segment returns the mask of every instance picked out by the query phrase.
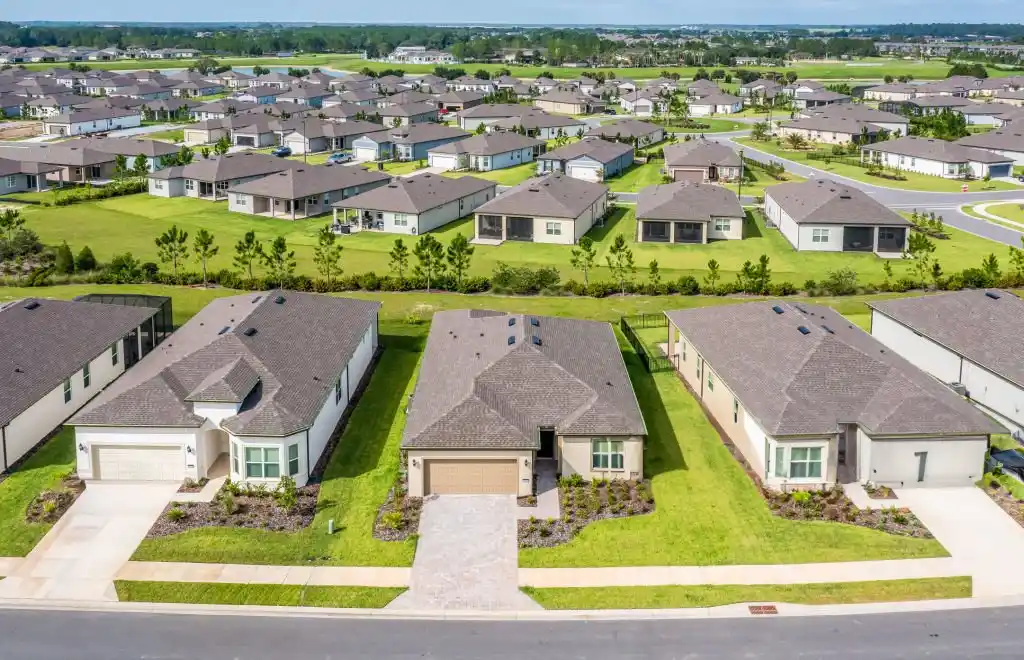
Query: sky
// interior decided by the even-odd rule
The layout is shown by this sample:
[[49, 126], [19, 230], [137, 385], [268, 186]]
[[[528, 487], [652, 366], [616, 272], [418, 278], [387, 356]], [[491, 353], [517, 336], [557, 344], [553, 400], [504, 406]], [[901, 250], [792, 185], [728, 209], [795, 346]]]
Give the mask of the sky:
[[714, 2], [667, 0], [517, 0], [513, 3], [475, 0], [391, 0], [383, 2], [292, 0], [283, 4], [280, 0], [176, 0], [172, 2], [140, 2], [136, 0], [105, 0], [97, 4], [75, 0], [50, 0], [45, 3], [4, 1], [3, 21], [47, 20], [102, 22], [160, 21], [215, 22], [255, 21], [373, 23], [395, 22], [437, 24], [455, 23], [552, 24], [782, 24], [842, 24], [937, 22], [982, 22], [1005, 23], [1024, 22], [1024, 3], [1019, 0], [782, 0], [721, 0]]

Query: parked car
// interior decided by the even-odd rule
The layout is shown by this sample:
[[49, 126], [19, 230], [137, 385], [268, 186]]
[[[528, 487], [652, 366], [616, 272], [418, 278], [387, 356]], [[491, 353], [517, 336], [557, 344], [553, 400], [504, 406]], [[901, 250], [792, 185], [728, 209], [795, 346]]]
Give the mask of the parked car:
[[607, 108], [602, 111], [602, 114], [609, 115], [615, 115], [616, 111], [615, 110], [610, 108]]
[[280, 157], [286, 157], [292, 155], [292, 149], [287, 146], [282, 146], [275, 149], [271, 152], [273, 156]]
[[329, 155], [326, 161], [329, 164], [337, 164], [346, 163], [352, 161], [353, 157], [351, 153], [347, 152], [336, 152]]

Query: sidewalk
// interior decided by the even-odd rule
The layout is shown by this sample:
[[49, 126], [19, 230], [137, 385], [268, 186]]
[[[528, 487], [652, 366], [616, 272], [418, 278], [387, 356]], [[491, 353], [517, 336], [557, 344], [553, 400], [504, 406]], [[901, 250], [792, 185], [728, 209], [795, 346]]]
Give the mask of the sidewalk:
[[261, 584], [331, 586], [403, 587], [409, 585], [411, 568], [371, 567], [276, 566], [161, 562], [133, 562], [125, 564], [115, 576], [116, 580], [204, 583]]
[[1024, 225], [1014, 221], [989, 213], [987, 209], [991, 206], [1005, 204], [1024, 204], [1024, 199], [1017, 199], [1015, 200], [1003, 200], [975, 205], [973, 208], [974, 213], [997, 223], [1009, 226], [1020, 231], [1024, 231]]

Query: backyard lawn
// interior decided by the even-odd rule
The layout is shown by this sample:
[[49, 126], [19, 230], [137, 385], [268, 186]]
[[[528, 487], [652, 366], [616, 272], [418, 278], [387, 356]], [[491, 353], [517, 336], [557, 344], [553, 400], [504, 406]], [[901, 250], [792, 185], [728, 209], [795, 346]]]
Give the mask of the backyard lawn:
[[682, 127], [673, 122], [657, 122], [662, 125], [669, 131], [683, 133], [714, 133], [746, 130], [750, 130], [750, 125], [746, 123], [732, 121], [728, 119], [701, 117], [697, 117], [691, 119], [698, 123], [710, 125], [708, 128], [690, 128]]
[[385, 588], [260, 584], [195, 583], [128, 581], [117, 580], [115, 586], [119, 600], [125, 602], [180, 603], [257, 606], [262, 605], [343, 608], [383, 608], [406, 589], [400, 588]]
[[621, 174], [606, 180], [606, 185], [614, 192], [638, 192], [650, 186], [663, 183], [663, 176], [661, 171], [664, 165], [664, 160], [655, 160], [644, 164], [634, 164]]
[[[397, 176], [407, 174], [423, 168], [427, 167], [426, 161], [390, 161], [383, 163], [383, 171]], [[371, 161], [360, 164], [366, 169], [376, 171], [379, 163]], [[326, 160], [328, 154], [324, 154], [324, 160]]]
[[816, 605], [906, 601], [972, 597], [972, 579], [968, 577], [943, 578], [868, 581], [863, 582], [774, 585], [720, 585], [578, 588], [526, 588], [522, 590], [546, 609], [644, 609], [717, 607], [736, 603], [764, 602]]
[[[803, 177], [789, 172], [783, 173], [784, 181], [771, 176], [762, 168], [748, 164], [744, 166], [745, 178], [742, 187], [742, 196], [763, 196], [766, 188], [782, 183], [799, 183], [807, 180]], [[725, 187], [739, 194], [740, 186], [735, 183], [724, 183]]]
[[147, 139], [176, 143], [184, 142], [184, 129], [170, 129], [164, 131], [149, 133], [144, 136]]
[[34, 454], [16, 471], [0, 483], [0, 556], [20, 557], [27, 555], [53, 525], [40, 523], [29, 523], [25, 521], [25, 513], [28, 506], [38, 494], [58, 485], [64, 476], [75, 469], [74, 431], [68, 426], [48, 442]]
[[[866, 169], [858, 166], [839, 163], [827, 163], [823, 161], [808, 160], [806, 150], [794, 150], [778, 145], [773, 141], [756, 141], [751, 138], [735, 138], [735, 142], [753, 149], [775, 156], [787, 159], [803, 165], [878, 186], [911, 190], [934, 192], [960, 192], [963, 185], [963, 181], [905, 171], [901, 172], [906, 180], [898, 181], [867, 175]], [[991, 181], [975, 180], [967, 182], [969, 192], [980, 192], [988, 190], [1013, 190], [1021, 187], [1001, 181]]]
[[484, 172], [469, 171], [445, 172], [444, 175], [455, 178], [466, 176], [471, 176], [495, 182], [498, 186], [515, 186], [537, 175], [537, 165], [534, 161], [507, 168]]

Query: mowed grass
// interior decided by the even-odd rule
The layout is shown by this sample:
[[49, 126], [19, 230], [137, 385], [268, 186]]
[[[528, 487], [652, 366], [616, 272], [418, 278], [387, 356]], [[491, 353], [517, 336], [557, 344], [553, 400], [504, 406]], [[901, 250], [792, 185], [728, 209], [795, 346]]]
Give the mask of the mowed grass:
[[63, 429], [36, 452], [18, 469], [0, 483], [0, 556], [20, 557], [26, 555], [51, 528], [51, 524], [26, 522], [25, 517], [26, 510], [35, 497], [44, 491], [59, 485], [63, 476], [75, 469], [74, 431], [68, 427]]
[[665, 122], [660, 122], [668, 131], [683, 133], [714, 133], [749, 130], [751, 125], [741, 122], [737, 122], [726, 119], [722, 119], [703, 117], [693, 118], [693, 121], [708, 125], [708, 128], [689, 128], [683, 127], [671, 121]]
[[466, 176], [471, 176], [482, 179], [493, 181], [498, 185], [503, 186], [515, 186], [537, 175], [537, 165], [534, 161], [502, 169], [483, 172], [471, 171], [445, 172], [444, 176], [455, 178]]
[[804, 177], [788, 172], [784, 173], [781, 180], [769, 175], [765, 170], [757, 166], [753, 166], [748, 163], [744, 166], [745, 178], [741, 187], [738, 183], [727, 183], [721, 184], [738, 194], [742, 193], [743, 196], [764, 196], [766, 188], [783, 183], [798, 183], [807, 181]]
[[[1018, 225], [1024, 225], [1024, 209], [1020, 203], [1007, 203], [987, 206], [985, 211], [991, 214], [1002, 218]], [[1024, 199], [1024, 190], [1022, 190], [1022, 199]], [[1015, 228], [1020, 229], [1020, 227]]]
[[295, 606], [341, 608], [382, 608], [404, 592], [405, 588], [386, 588], [261, 584], [198, 583], [133, 581], [117, 580], [115, 586], [119, 600], [123, 602], [174, 603], [263, 606]]
[[605, 182], [612, 192], [639, 192], [645, 188], [663, 183], [662, 169], [664, 165], [664, 160], [654, 160], [643, 164], [635, 164], [631, 166], [621, 174], [607, 179]]
[[[372, 538], [372, 528], [377, 512], [398, 475], [400, 439], [405, 420], [404, 403], [410, 393], [419, 353], [392, 346], [385, 350], [373, 373], [370, 383], [349, 420], [338, 447], [333, 452], [322, 483], [317, 513], [311, 525], [302, 531], [290, 533], [238, 528], [205, 528], [143, 541], [132, 558], [141, 561], [171, 561], [287, 565], [407, 566], [411, 564], [416, 545], [413, 539], [403, 542], [384, 542]], [[327, 534], [328, 520], [334, 520], [336, 532], [332, 535]]]
[[176, 143], [181, 143], [184, 139], [184, 129], [170, 129], [164, 131], [149, 133], [144, 136], [147, 139], [169, 142]]
[[1013, 190], [1021, 187], [1005, 182], [976, 180], [967, 182], [906, 171], [900, 172], [906, 179], [899, 181], [868, 175], [866, 169], [858, 166], [839, 163], [830, 163], [807, 159], [807, 150], [793, 150], [783, 146], [776, 145], [774, 141], [756, 141], [751, 138], [736, 138], [734, 141], [749, 148], [820, 170], [878, 186], [908, 190], [935, 192], [961, 192], [962, 187], [966, 182], [969, 192], [978, 192], [994, 190]]
[[972, 594], [972, 579], [968, 577], [868, 581], [859, 582], [779, 585], [718, 585], [580, 588], [524, 588], [523, 591], [546, 609], [557, 610], [594, 609], [653, 609], [714, 607], [738, 603], [783, 603], [815, 605], [910, 601], [958, 598], [969, 598]]

